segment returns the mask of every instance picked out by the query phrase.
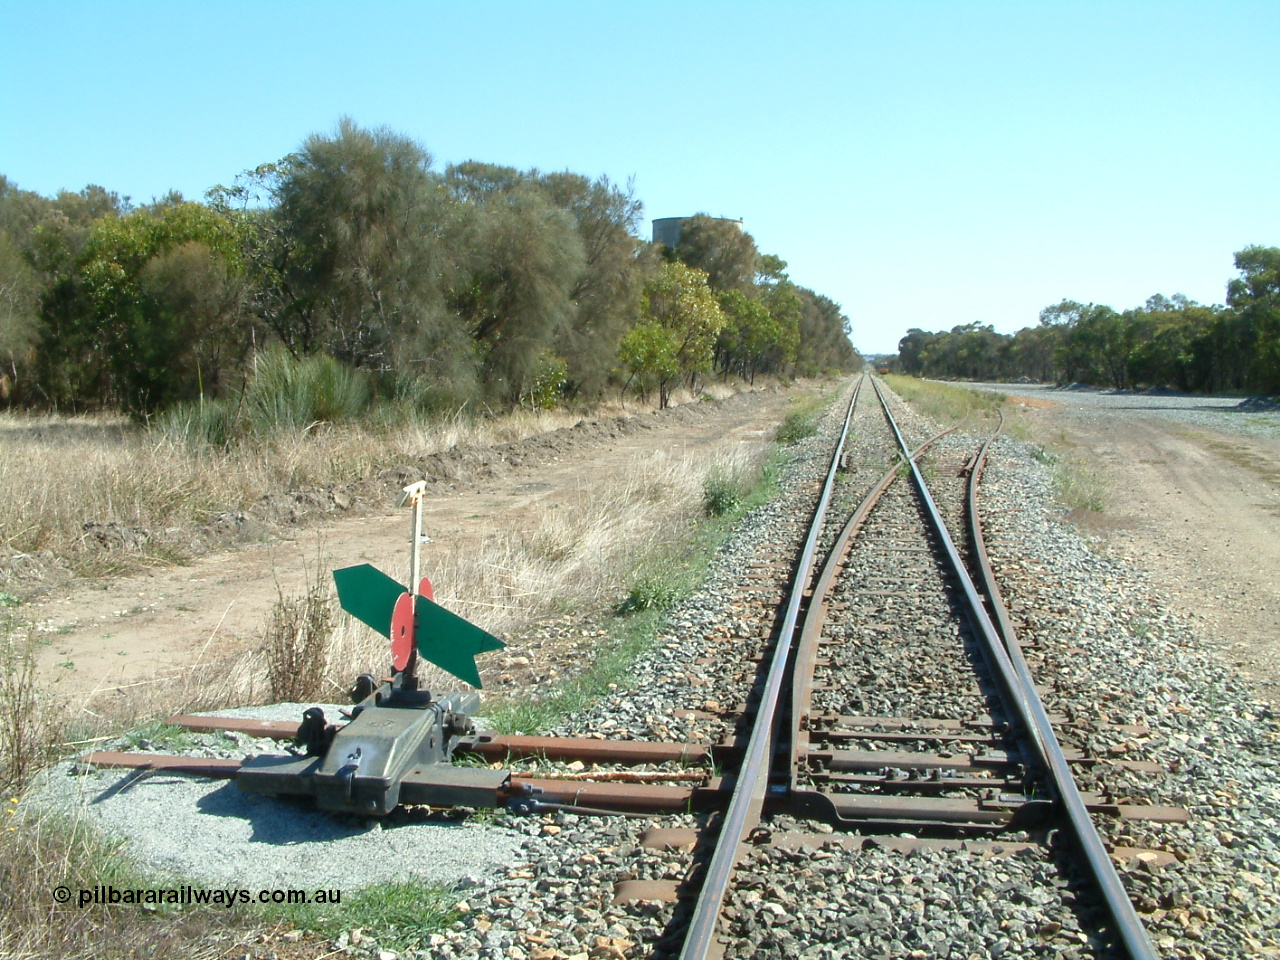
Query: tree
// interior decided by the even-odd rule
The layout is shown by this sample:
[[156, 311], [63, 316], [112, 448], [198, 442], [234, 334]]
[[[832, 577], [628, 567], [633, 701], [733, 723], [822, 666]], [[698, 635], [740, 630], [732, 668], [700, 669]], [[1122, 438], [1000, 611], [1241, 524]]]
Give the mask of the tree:
[[176, 400], [196, 394], [200, 387], [200, 353], [203, 348], [206, 358], [220, 356], [224, 344], [212, 342], [219, 336], [227, 337], [240, 318], [235, 277], [239, 270], [239, 247], [232, 223], [202, 204], [167, 201], [154, 208], [144, 208], [123, 218], [105, 217], [96, 222], [78, 265], [82, 310], [69, 312], [61, 329], [46, 329], [44, 349], [62, 354], [78, 396], [119, 403], [134, 414], [146, 414]]
[[[688, 376], [692, 388], [699, 374], [711, 369], [716, 340], [726, 320], [707, 282], [707, 274], [678, 262], [667, 263], [645, 285], [641, 323], [623, 339], [621, 358], [625, 367], [633, 371], [642, 370], [656, 379], [659, 392], [659, 409], [668, 407], [671, 384], [677, 376]], [[643, 357], [647, 366], [635, 367], [629, 357]]]
[[[291, 352], [302, 356], [322, 349], [357, 366], [388, 371], [422, 359], [422, 351], [455, 350], [460, 346], [443, 308], [442, 281], [444, 272], [442, 236], [452, 227], [453, 207], [445, 190], [430, 173], [431, 156], [415, 141], [384, 128], [365, 130], [344, 117], [334, 134], [309, 136], [299, 153], [285, 158], [267, 177], [279, 224], [267, 224], [268, 247], [261, 258], [280, 294], [273, 299], [278, 312], [267, 318]], [[397, 356], [397, 347], [408, 349], [409, 356]]]
[[39, 278], [23, 257], [18, 245], [6, 230], [0, 227], [0, 365], [0, 400], [7, 400], [18, 386], [21, 376], [19, 369], [20, 362], [25, 368], [29, 360], [28, 353], [37, 341], [39, 317]]
[[555, 205], [573, 217], [584, 251], [584, 269], [569, 295], [577, 307], [572, 319], [557, 339], [556, 350], [568, 360], [569, 387], [577, 394], [598, 394], [603, 388], [622, 336], [638, 317], [643, 281], [657, 269], [657, 262], [635, 234], [643, 211], [630, 181], [624, 191], [604, 176], [594, 181], [565, 171], [539, 177], [538, 184]]
[[643, 397], [647, 397], [649, 391], [656, 388], [659, 392], [659, 409], [666, 409], [669, 392], [669, 386], [680, 371], [678, 356], [679, 345], [676, 333], [655, 320], [640, 322], [624, 335], [619, 346], [619, 362], [628, 375], [626, 387], [635, 384]]
[[460, 281], [449, 291], [448, 302], [465, 323], [475, 343], [490, 393], [505, 402], [515, 402], [535, 378], [539, 356], [556, 342], [572, 322], [575, 306], [570, 295], [585, 269], [585, 253], [573, 220], [533, 186], [521, 185], [488, 197], [470, 216]]
[[842, 312], [838, 304], [826, 297], [806, 288], [795, 288], [801, 304], [798, 347], [795, 366], [799, 374], [807, 376], [819, 376], [831, 371], [850, 371], [859, 369], [862, 361], [852, 346], [850, 321]]
[[754, 293], [757, 262], [759, 255], [753, 238], [743, 230], [739, 222], [709, 217], [704, 214], [699, 214], [683, 222], [679, 241], [674, 252], [676, 257], [686, 265], [704, 272], [712, 289], [720, 292], [734, 290], [750, 295]]
[[768, 363], [782, 338], [783, 330], [762, 300], [748, 297], [735, 289], [720, 294], [719, 301], [725, 320], [716, 347], [722, 369], [727, 373], [734, 372], [754, 383], [755, 374]]
[[1267, 393], [1280, 393], [1280, 248], [1254, 245], [1236, 253], [1234, 263], [1241, 276], [1229, 281], [1226, 300], [1242, 321], [1243, 332], [1254, 342], [1253, 361], [1249, 364], [1250, 382], [1253, 387]]

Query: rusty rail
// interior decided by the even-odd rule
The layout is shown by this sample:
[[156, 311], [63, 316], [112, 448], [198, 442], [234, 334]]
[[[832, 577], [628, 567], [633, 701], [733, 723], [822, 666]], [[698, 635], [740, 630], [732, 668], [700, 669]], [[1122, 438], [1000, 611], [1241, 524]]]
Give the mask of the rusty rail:
[[854, 389], [842, 428], [794, 575], [785, 613], [763, 688], [754, 724], [711, 860], [708, 865], [680, 955], [681, 960], [704, 960], [712, 947], [721, 908], [742, 844], [753, 822], [757, 822], [769, 785], [772, 750], [776, 737], [777, 705], [787, 671], [797, 624], [814, 557], [848, 433], [862, 386], [866, 379], [865, 374]]
[[[1038, 761], [1051, 778], [1058, 805], [1065, 811], [1075, 839], [1086, 855], [1089, 867], [1105, 902], [1112, 926], [1131, 960], [1157, 960], [1154, 948], [1105, 850], [1085, 806], [1016, 640], [1006, 612], [1003, 619], [1009, 634], [998, 632], [935, 504], [914, 459], [909, 462], [913, 480], [925, 505], [927, 514], [942, 543], [966, 601], [968, 616], [980, 641], [984, 656], [1007, 697], [1005, 707], [1014, 709], [1018, 726], [1033, 746]], [[979, 478], [990, 440], [978, 456], [970, 476], [969, 517], [977, 518], [975, 497]], [[909, 449], [896, 425], [879, 387], [872, 383], [904, 453]], [[989, 589], [987, 598], [998, 619], [1003, 609], [998, 589]], [[980, 564], [983, 577], [994, 586], [994, 576], [983, 547]], [[980, 525], [975, 529], [974, 544], [982, 544]]]
[[1034, 681], [1000, 591], [986, 548], [977, 501], [979, 482], [989, 449], [1003, 427], [1002, 412], [1000, 426], [982, 447], [970, 473], [967, 505], [972, 543], [984, 593], [994, 617], [999, 636], [1023, 687], [1028, 691], [1027, 702], [1033, 722], [1045, 747], [1045, 756], [1056, 800], [1067, 816], [1073, 838], [1086, 859], [1106, 906], [1112, 924], [1131, 960], [1155, 960], [1155, 950], [1089, 815], [1086, 804], [1075, 783], [1046, 711], [1035, 689]]

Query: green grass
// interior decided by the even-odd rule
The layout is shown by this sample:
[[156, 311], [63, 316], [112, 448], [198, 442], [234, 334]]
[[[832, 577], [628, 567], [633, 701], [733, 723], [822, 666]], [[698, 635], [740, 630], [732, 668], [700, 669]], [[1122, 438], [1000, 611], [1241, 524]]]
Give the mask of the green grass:
[[192, 746], [192, 734], [187, 729], [158, 719], [124, 735], [127, 750], [139, 749], [144, 741], [152, 748], [164, 752], [182, 752]]
[[1105, 513], [1110, 500], [1110, 492], [1103, 478], [1080, 461], [1063, 454], [1056, 454], [1039, 445], [1033, 452], [1033, 457], [1048, 467], [1058, 500], [1068, 511], [1080, 511], [1088, 513]]
[[704, 479], [703, 488], [704, 497], [703, 502], [704, 511], [707, 516], [716, 517], [723, 516], [732, 512], [740, 506], [744, 493], [744, 479], [735, 471], [730, 471], [722, 468], [714, 470]]
[[976, 389], [956, 384], [927, 381], [900, 375], [885, 375], [884, 382], [917, 412], [936, 421], [946, 427], [970, 417], [970, 425], [974, 426], [998, 419], [998, 410], [1008, 400], [1004, 394]]
[[775, 434], [775, 443], [784, 446], [791, 445], [816, 434], [818, 427], [818, 416], [834, 399], [837, 393], [827, 394], [810, 394], [791, 398], [790, 402], [794, 408], [784, 417]]
[[457, 918], [456, 904], [459, 898], [443, 886], [414, 882], [396, 882], [373, 885], [354, 891], [342, 891], [341, 878], [335, 878], [330, 890], [341, 891], [340, 902], [333, 904], [319, 904], [268, 906], [260, 908], [265, 920], [288, 920], [298, 929], [310, 931], [335, 940], [354, 929], [361, 929], [364, 937], [376, 941], [379, 949], [402, 953], [423, 948], [429, 935], [440, 931]]
[[[110, 886], [120, 890], [163, 890], [185, 885], [216, 892], [226, 884], [206, 886], [182, 877], [152, 873], [128, 855], [126, 842], [82, 820], [51, 813], [28, 815], [20, 808], [7, 814], [0, 835], [0, 908], [7, 925], [23, 920], [23, 949], [10, 955], [87, 957], [184, 956], [211, 937], [249, 940], [255, 927], [296, 928], [334, 940], [357, 929], [380, 949], [403, 953], [424, 948], [428, 937], [457, 919], [457, 896], [442, 886], [416, 882], [384, 883], [353, 891], [336, 876], [325, 892], [341, 896], [335, 903], [211, 906], [78, 904], [78, 891]], [[70, 903], [54, 903], [50, 891], [64, 885], [74, 893]]]

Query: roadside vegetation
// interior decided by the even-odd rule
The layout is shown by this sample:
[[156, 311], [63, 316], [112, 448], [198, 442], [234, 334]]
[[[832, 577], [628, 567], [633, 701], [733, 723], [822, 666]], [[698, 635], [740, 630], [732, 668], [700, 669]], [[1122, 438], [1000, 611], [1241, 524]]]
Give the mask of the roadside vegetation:
[[1061, 439], [1037, 433], [1019, 413], [1019, 408], [1008, 403], [1007, 395], [994, 391], [977, 389], [962, 384], [919, 379], [915, 377], [890, 374], [884, 377], [885, 382], [918, 412], [945, 426], [963, 422], [966, 428], [976, 432], [995, 430], [1001, 411], [1004, 416], [1005, 432], [1033, 443], [1036, 457], [1050, 469], [1058, 501], [1074, 515], [1104, 513], [1111, 498], [1105, 479], [1062, 447]]
[[[918, 412], [945, 427], [967, 419], [968, 424], [976, 429], [994, 428], [1007, 399], [1003, 394], [971, 388], [963, 385], [921, 380], [914, 377], [889, 374], [884, 377], [886, 384]], [[1011, 412], [1005, 407], [1006, 418]]]
[[[295, 428], [344, 420], [371, 408], [444, 413], [472, 403], [496, 410], [545, 409], [623, 389], [664, 407], [677, 385], [695, 391], [711, 377], [812, 376], [859, 367], [840, 305], [789, 280], [784, 259], [761, 251], [739, 223], [702, 215], [687, 218], [674, 248], [641, 239], [643, 207], [631, 186], [568, 172], [545, 173], [470, 161], [438, 169], [422, 144], [386, 128], [366, 129], [344, 118], [332, 132], [310, 135], [294, 153], [246, 172], [195, 202], [174, 193], [140, 206], [97, 185], [44, 198], [0, 176], [0, 403], [73, 414], [104, 409], [149, 422], [160, 416], [215, 444], [286, 421]], [[327, 384], [327, 394], [298, 405], [290, 383], [263, 374], [264, 362]]]
[[[786, 261], [761, 251], [739, 224], [700, 215], [688, 219], [674, 248], [640, 238], [643, 209], [632, 188], [599, 178], [466, 162], [437, 170], [425, 149], [407, 136], [342, 120], [332, 133], [311, 135], [291, 154], [211, 189], [202, 202], [172, 194], [140, 206], [97, 185], [44, 198], [0, 177], [0, 489], [0, 697], [0, 778], [6, 809], [0, 844], [0, 956], [227, 956], [258, 935], [269, 953], [289, 926], [311, 930], [289, 955], [319, 955], [321, 939], [373, 927], [381, 944], [414, 946], [450, 913], [443, 891], [419, 885], [375, 890], [334, 912], [125, 910], [57, 905], [49, 894], [56, 886], [141, 885], [141, 871], [120, 846], [81, 822], [30, 809], [25, 791], [53, 758], [74, 755], [131, 731], [134, 742], [182, 742], [161, 720], [174, 712], [258, 703], [281, 696], [341, 700], [354, 674], [384, 667], [386, 643], [338, 613], [323, 575], [301, 597], [282, 596], [259, 649], [229, 661], [204, 655], [174, 675], [80, 703], [60, 702], [41, 689], [33, 658], [45, 638], [24, 615], [23, 591], [52, 571], [103, 577], [143, 564], [180, 562], [219, 538], [262, 536], [245, 517], [295, 498], [354, 502], [379, 474], [455, 448], [491, 446], [600, 416], [730, 391], [733, 384], [845, 373], [860, 367], [840, 305], [789, 280]], [[526, 527], [492, 529], [479, 550], [451, 554], [434, 571], [441, 601], [494, 633], [520, 634], [544, 618], [569, 614], [606, 622], [605, 638], [545, 697], [541, 717], [565, 712], [618, 682], [669, 606], [695, 586], [721, 537], [769, 488], [769, 444], [711, 447], [683, 459], [656, 457]], [[509, 728], [537, 725], [539, 717], [495, 704]]]
[[1238, 251], [1233, 259], [1239, 275], [1226, 284], [1226, 305], [1205, 306], [1180, 295], [1153, 295], [1141, 306], [1119, 311], [1109, 306], [1064, 300], [1041, 311], [1038, 326], [1024, 328], [1013, 335], [997, 334], [990, 325], [972, 323], [933, 333], [913, 328], [900, 342], [894, 370], [920, 377], [995, 381], [1025, 378], [1036, 382], [1080, 383], [1117, 389], [1170, 388], [1182, 391], [1280, 396], [1280, 247], [1254, 246]]

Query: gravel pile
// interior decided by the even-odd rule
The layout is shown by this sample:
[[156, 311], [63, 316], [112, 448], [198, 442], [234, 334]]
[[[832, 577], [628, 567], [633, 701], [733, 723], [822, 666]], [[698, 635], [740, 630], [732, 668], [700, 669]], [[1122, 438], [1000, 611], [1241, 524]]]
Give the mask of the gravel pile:
[[974, 383], [965, 385], [1011, 395], [1051, 401], [1063, 407], [1070, 415], [1088, 417], [1103, 409], [1130, 411], [1135, 416], [1171, 420], [1222, 432], [1266, 438], [1280, 438], [1280, 406], [1265, 398], [1248, 398], [1112, 391], [1086, 387], [1060, 388], [1052, 386], [987, 383]]

